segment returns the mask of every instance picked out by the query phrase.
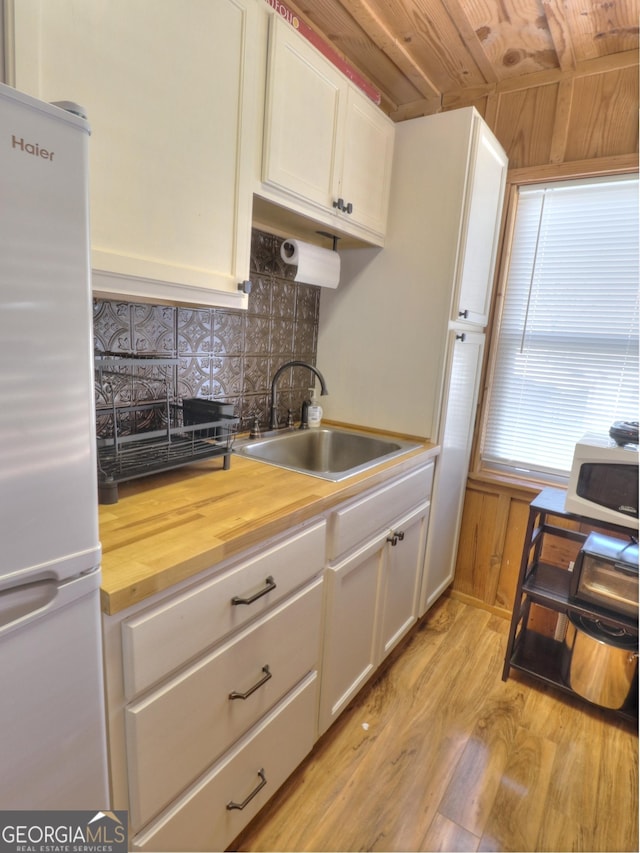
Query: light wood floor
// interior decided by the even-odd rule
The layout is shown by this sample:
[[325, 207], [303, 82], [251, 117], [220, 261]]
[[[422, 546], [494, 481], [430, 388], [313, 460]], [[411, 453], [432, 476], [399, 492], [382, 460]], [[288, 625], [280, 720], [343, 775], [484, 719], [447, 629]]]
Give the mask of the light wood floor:
[[638, 741], [635, 727], [571, 696], [562, 695], [523, 676], [500, 680], [509, 623], [484, 611], [445, 597], [432, 608], [407, 642], [318, 743], [309, 757], [237, 840], [231, 849], [248, 851], [638, 851]]

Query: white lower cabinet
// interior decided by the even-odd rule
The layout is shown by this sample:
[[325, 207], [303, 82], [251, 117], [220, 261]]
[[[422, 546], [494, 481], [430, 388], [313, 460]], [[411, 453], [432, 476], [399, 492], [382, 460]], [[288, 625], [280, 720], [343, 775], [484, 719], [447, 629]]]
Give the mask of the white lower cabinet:
[[103, 617], [112, 807], [129, 811], [131, 849], [149, 851], [224, 851], [311, 750], [320, 733], [324, 732], [417, 620], [434, 465], [431, 453], [403, 473], [254, 548], [119, 614]]
[[318, 580], [247, 629], [142, 700], [127, 707], [125, 713], [132, 829], [141, 828], [174, 798], [175, 792], [183, 789], [206, 770], [208, 766], [278, 702], [290, 688], [316, 667], [320, 637], [320, 621], [318, 617], [322, 606], [322, 578]]
[[431, 493], [434, 469], [432, 462], [425, 466], [421, 466], [405, 475], [377, 488], [364, 493], [361, 497], [338, 506], [329, 516], [328, 525], [327, 559], [332, 562], [340, 558], [353, 548], [357, 547], [392, 524], [399, 517], [428, 498]]
[[285, 780], [311, 749], [315, 738], [315, 714], [317, 698], [317, 673], [313, 672], [241, 741], [154, 823], [143, 832], [132, 839], [132, 849], [150, 851], [217, 851], [224, 850]]
[[[337, 509], [329, 521], [330, 539], [327, 550], [328, 556], [339, 552], [339, 543], [348, 544], [358, 534], [369, 538], [328, 565], [325, 587], [325, 616], [319, 725], [320, 733], [324, 732], [344, 709], [384, 659], [417, 620], [419, 591], [422, 579], [433, 473], [433, 462], [409, 475], [358, 500]], [[410, 511], [394, 518], [381, 529], [377, 526], [376, 508], [385, 506], [388, 519], [390, 505], [396, 512], [408, 504], [414, 506]], [[416, 494], [421, 494], [422, 501], [417, 503]]]
[[424, 562], [426, 538], [430, 506], [427, 501], [411, 513], [394, 524], [391, 534], [387, 537], [381, 591], [380, 644], [380, 655], [382, 659], [387, 656], [398, 642], [416, 622], [418, 597]]
[[128, 810], [133, 849], [187, 851], [223, 850], [308, 753], [316, 739], [326, 536], [326, 519], [317, 517], [255, 548], [118, 615], [103, 617], [113, 807]]
[[382, 565], [386, 543], [384, 538], [377, 539], [327, 571], [325, 616], [326, 622], [322, 672], [322, 683], [320, 713], [320, 732], [324, 732], [368, 679], [377, 666], [378, 602]]
[[124, 685], [127, 698], [131, 699], [161, 679], [178, 670], [215, 642], [240, 629], [284, 599], [303, 583], [323, 569], [326, 533], [324, 520], [292, 533], [285, 539], [263, 547], [252, 556], [234, 563], [226, 569], [213, 573], [211, 578], [164, 599], [158, 606], [147, 608], [124, 620], [122, 624], [122, 637], [124, 664]]

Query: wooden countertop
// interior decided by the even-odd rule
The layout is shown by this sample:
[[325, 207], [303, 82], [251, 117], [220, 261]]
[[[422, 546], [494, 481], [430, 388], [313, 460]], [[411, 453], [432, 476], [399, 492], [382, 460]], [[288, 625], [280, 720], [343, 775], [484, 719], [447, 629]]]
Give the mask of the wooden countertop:
[[324, 511], [336, 504], [436, 456], [439, 447], [427, 441], [420, 448], [339, 483], [290, 471], [232, 454], [230, 470], [223, 471], [219, 458], [119, 485], [119, 500], [115, 505], [99, 505], [100, 535], [103, 553], [101, 600], [103, 613], [115, 614], [252, 546]]

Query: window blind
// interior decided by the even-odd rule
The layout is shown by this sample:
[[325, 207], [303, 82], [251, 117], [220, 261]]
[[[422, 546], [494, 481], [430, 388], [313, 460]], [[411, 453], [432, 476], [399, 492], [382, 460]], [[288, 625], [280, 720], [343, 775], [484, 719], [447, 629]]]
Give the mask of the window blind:
[[483, 462], [490, 467], [562, 477], [569, 473], [575, 443], [587, 432], [606, 434], [615, 420], [638, 420], [639, 353], [638, 336], [638, 178], [622, 176], [615, 178], [522, 187], [519, 192], [513, 243], [481, 451]]

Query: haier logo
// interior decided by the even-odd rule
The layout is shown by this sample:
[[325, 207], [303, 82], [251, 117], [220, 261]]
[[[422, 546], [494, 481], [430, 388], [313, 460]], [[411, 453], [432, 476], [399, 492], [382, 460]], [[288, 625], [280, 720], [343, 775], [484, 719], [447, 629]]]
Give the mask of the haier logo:
[[12, 147], [22, 151], [25, 153], [48, 160], [53, 160], [55, 153], [50, 151], [45, 148], [40, 147], [39, 143], [26, 142], [23, 138], [19, 138], [12, 134]]

